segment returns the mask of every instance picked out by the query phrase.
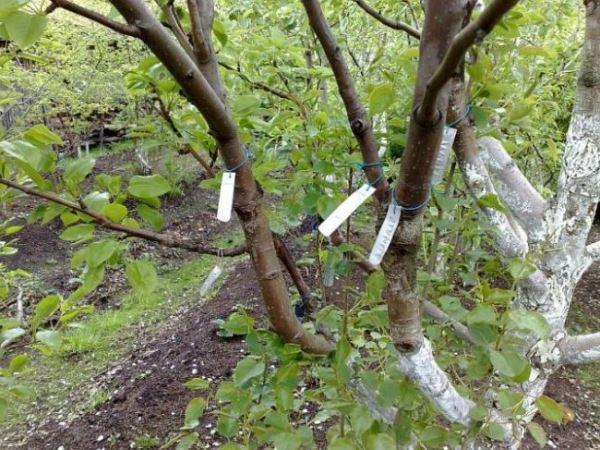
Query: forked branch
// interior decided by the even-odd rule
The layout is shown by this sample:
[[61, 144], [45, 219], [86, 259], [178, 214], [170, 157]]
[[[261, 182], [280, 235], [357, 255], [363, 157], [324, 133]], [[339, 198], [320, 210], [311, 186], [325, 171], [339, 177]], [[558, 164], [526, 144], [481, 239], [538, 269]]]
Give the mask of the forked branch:
[[141, 31], [138, 27], [131, 25], [115, 21], [95, 11], [83, 7], [68, 0], [51, 0], [52, 5], [46, 9], [46, 13], [48, 14], [52, 12], [58, 7], [69, 11], [73, 13], [89, 19], [115, 31], [125, 35], [137, 38], [141, 38]]
[[421, 106], [418, 111], [419, 118], [422, 122], [426, 122], [430, 118], [435, 116], [436, 112], [436, 103], [438, 94], [441, 90], [452, 77], [456, 69], [466, 53], [471, 46], [483, 40], [492, 30], [505, 14], [517, 4], [519, 0], [494, 0], [489, 6], [485, 8], [481, 14], [461, 31], [453, 40], [441, 63], [433, 75], [428, 81], [427, 85]]
[[414, 38], [419, 39], [421, 35], [419, 31], [411, 26], [401, 21], [393, 20], [386, 17], [382, 14], [373, 8], [363, 0], [353, 0], [356, 4], [368, 14], [377, 20], [381, 23], [393, 29], [403, 31]]

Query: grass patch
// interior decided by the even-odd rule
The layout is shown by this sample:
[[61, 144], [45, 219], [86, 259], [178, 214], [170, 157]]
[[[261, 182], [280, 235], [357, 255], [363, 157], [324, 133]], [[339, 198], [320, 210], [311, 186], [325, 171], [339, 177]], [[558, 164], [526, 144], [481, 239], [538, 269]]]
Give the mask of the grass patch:
[[178, 267], [171, 267], [159, 273], [160, 288], [152, 294], [141, 297], [125, 291], [119, 308], [95, 312], [73, 329], [65, 333], [60, 351], [49, 355], [44, 355], [34, 350], [30, 351], [30, 362], [19, 376], [19, 382], [35, 389], [35, 398], [31, 401], [16, 403], [0, 428], [0, 435], [7, 437], [22, 437], [27, 423], [36, 422], [51, 412], [56, 419], [67, 421], [80, 411], [90, 411], [110, 398], [109, 391], [101, 387], [89, 385], [90, 379], [105, 369], [107, 365], [126, 355], [138, 340], [139, 323], [143, 321], [146, 328], [154, 334], [160, 332], [167, 322], [165, 318], [175, 313], [184, 305], [197, 303], [199, 299], [198, 290], [215, 261], [215, 257], [203, 256]]

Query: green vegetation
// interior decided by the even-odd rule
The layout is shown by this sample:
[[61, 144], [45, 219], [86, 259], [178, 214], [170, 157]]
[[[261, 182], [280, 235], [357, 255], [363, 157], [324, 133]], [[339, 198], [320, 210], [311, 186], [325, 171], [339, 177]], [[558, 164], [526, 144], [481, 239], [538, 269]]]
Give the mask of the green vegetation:
[[204, 256], [185, 263], [180, 267], [165, 268], [159, 275], [160, 288], [151, 294], [137, 295], [133, 292], [123, 293], [119, 307], [102, 311], [97, 311], [79, 322], [63, 335], [63, 340], [59, 351], [48, 355], [35, 354], [19, 374], [19, 382], [32, 388], [34, 403], [25, 402], [16, 404], [17, 408], [12, 408], [3, 426], [19, 426], [27, 415], [34, 413], [41, 419], [47, 412], [62, 410], [65, 418], [82, 409], [93, 409], [110, 398], [109, 392], [102, 387], [90, 385], [90, 379], [130, 352], [133, 347], [139, 345], [139, 324], [144, 323], [145, 327], [152, 330], [152, 335], [159, 334], [167, 322], [163, 320], [184, 308], [197, 307], [199, 287], [214, 263], [214, 259]]

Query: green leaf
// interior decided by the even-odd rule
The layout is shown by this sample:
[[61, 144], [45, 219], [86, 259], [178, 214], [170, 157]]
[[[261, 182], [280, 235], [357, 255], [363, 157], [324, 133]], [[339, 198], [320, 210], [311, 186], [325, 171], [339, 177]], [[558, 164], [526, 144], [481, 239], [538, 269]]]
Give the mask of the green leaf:
[[545, 432], [541, 425], [535, 422], [530, 422], [527, 426], [529, 432], [533, 438], [541, 448], [545, 447], [547, 443], [547, 437]]
[[371, 115], [379, 114], [383, 112], [389, 108], [393, 103], [395, 99], [395, 94], [393, 86], [390, 84], [382, 84], [375, 87], [371, 92], [369, 96], [369, 111]]
[[137, 206], [137, 211], [141, 218], [153, 228], [159, 230], [163, 228], [164, 224], [164, 219], [162, 215], [158, 210], [151, 207], [145, 204], [141, 204]]
[[46, 127], [46, 126], [40, 124], [34, 126], [29, 129], [24, 133], [24, 137], [29, 141], [34, 144], [39, 145], [50, 145], [54, 144], [58, 145], [62, 145], [64, 144], [61, 138]]
[[34, 314], [31, 320], [31, 327], [35, 330], [46, 319], [53, 315], [56, 311], [60, 305], [61, 298], [58, 294], [54, 294], [48, 296], [44, 298], [36, 305], [34, 310]]
[[106, 216], [110, 220], [115, 223], [119, 223], [126, 217], [128, 212], [127, 208], [123, 205], [118, 203], [112, 203], [105, 205], [102, 209], [102, 214]]
[[366, 292], [369, 299], [374, 301], [381, 299], [382, 292], [386, 285], [386, 280], [385, 275], [382, 270], [378, 270], [369, 275], [366, 282]]
[[150, 175], [148, 176], [135, 176], [131, 178], [128, 189], [129, 193], [135, 197], [144, 198], [158, 197], [171, 191], [171, 188], [167, 180], [163, 177], [159, 175]]
[[532, 263], [525, 259], [519, 257], [515, 257], [510, 260], [508, 264], [508, 268], [511, 275], [515, 280], [522, 280], [527, 278], [531, 275], [536, 271], [536, 267]]
[[186, 430], [191, 430], [195, 428], [199, 425], [199, 419], [202, 415], [206, 407], [206, 403], [204, 399], [196, 397], [192, 399], [188, 404], [185, 411], [185, 415], [183, 429]]
[[262, 375], [264, 371], [265, 367], [264, 363], [255, 359], [247, 357], [241, 360], [237, 365], [234, 371], [233, 376], [233, 380], [235, 385], [239, 387], [246, 387], [252, 380], [252, 379]]
[[125, 273], [130, 284], [136, 293], [145, 294], [153, 292], [156, 288], [158, 284], [157, 275], [154, 266], [150, 261], [142, 260], [134, 260], [128, 263], [127, 262]]
[[535, 404], [538, 409], [540, 413], [546, 420], [557, 423], [562, 423], [564, 416], [564, 411], [560, 405], [554, 400], [548, 396], [542, 395], [536, 400]]
[[261, 103], [259, 98], [258, 98], [253, 95], [243, 95], [236, 98], [233, 108], [236, 114], [243, 116], [247, 116], [259, 108]]
[[96, 242], [91, 244], [87, 247], [86, 252], [86, 261], [90, 267], [95, 267], [99, 266], [111, 258], [111, 257], [117, 249], [119, 244], [116, 241], [109, 239]]
[[90, 157], [83, 157], [75, 160], [71, 161], [66, 164], [64, 173], [63, 177], [66, 182], [70, 183], [75, 186], [80, 184], [92, 170], [95, 164], [95, 159]]
[[48, 20], [46, 15], [29, 14], [22, 11], [16, 11], [6, 17], [3, 21], [10, 40], [14, 41], [22, 50], [34, 44], [41, 36], [47, 27]]
[[507, 326], [508, 330], [518, 329], [516, 330], [530, 331], [538, 337], [542, 339], [546, 339], [550, 336], [551, 328], [544, 316], [537, 312], [525, 310], [521, 309], [522, 310], [511, 310], [507, 312], [508, 321]]
[[469, 325], [477, 323], [484, 323], [488, 324], [493, 325], [497, 324], [497, 315], [495, 310], [492, 306], [484, 304], [478, 304], [473, 310], [469, 311], [466, 317], [467, 321]]
[[207, 380], [199, 378], [192, 378], [184, 383], [185, 387], [191, 390], [202, 390], [208, 388], [210, 384]]
[[228, 337], [236, 335], [245, 335], [249, 333], [252, 328], [254, 324], [254, 319], [248, 315], [239, 312], [235, 312], [230, 315], [226, 321], [222, 321], [218, 323], [219, 327], [222, 331], [219, 332], [219, 335], [223, 336]]
[[489, 208], [494, 209], [501, 212], [506, 212], [506, 208], [500, 201], [497, 195], [492, 193], [489, 193], [482, 196], [477, 199], [477, 203], [480, 207], [485, 208]]
[[376, 434], [371, 434], [367, 436], [366, 443], [366, 450], [387, 450], [396, 448], [396, 444], [394, 439], [390, 435], [383, 433]]
[[490, 359], [495, 370], [499, 373], [517, 382], [523, 382], [528, 380], [529, 378], [531, 368], [528, 361], [521, 355], [515, 351], [511, 350], [505, 350], [501, 352], [493, 350], [490, 353]]
[[346, 437], [342, 438], [338, 436], [332, 443], [327, 446], [328, 450], [359, 450], [357, 446], [352, 439]]
[[59, 332], [54, 330], [43, 330], [37, 332], [35, 336], [37, 340], [54, 350], [59, 348], [61, 341], [61, 337]]
[[8, 371], [12, 374], [18, 372], [24, 367], [28, 360], [28, 355], [24, 354], [20, 354], [12, 358], [10, 362], [8, 367]]
[[3, 0], [0, 4], [0, 19], [4, 19], [7, 15], [12, 13], [18, 10], [29, 2], [29, 0]]
[[298, 434], [294, 433], [278, 433], [273, 440], [276, 449], [281, 450], [295, 450], [299, 449], [302, 445], [302, 439]]
[[59, 236], [62, 239], [68, 241], [77, 241], [91, 238], [94, 232], [95, 228], [94, 224], [79, 224], [70, 227], [64, 230]]
[[505, 437], [505, 433], [504, 430], [500, 424], [496, 423], [490, 423], [485, 429], [484, 431], [485, 435], [492, 439], [496, 441], [503, 441]]
[[187, 434], [181, 438], [179, 440], [176, 447], [176, 450], [187, 450], [191, 449], [194, 445], [198, 441], [199, 437], [198, 433], [194, 432], [195, 433], [191, 433]]
[[109, 204], [110, 195], [105, 192], [101, 192], [95, 191], [85, 196], [83, 200], [84, 205], [93, 211], [100, 212], [105, 206]]

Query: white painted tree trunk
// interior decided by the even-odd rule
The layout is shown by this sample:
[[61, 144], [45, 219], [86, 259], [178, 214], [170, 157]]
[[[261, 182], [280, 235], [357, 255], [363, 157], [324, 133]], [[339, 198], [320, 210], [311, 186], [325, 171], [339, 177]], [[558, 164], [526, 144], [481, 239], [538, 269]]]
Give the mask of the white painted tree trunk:
[[[513, 305], [541, 313], [551, 326], [550, 339], [532, 342], [525, 352], [533, 364], [530, 379], [518, 388], [524, 396], [523, 406], [526, 412], [516, 421], [505, 417], [490, 404], [491, 417], [503, 426], [506, 432], [504, 443], [493, 448], [518, 448], [527, 424], [536, 414], [535, 400], [543, 393], [549, 378], [562, 364], [578, 364], [600, 359], [600, 333], [570, 337], [564, 327], [577, 282], [592, 262], [600, 258], [600, 243], [585, 246], [600, 197], [600, 0], [586, 0], [586, 32], [581, 72], [579, 77], [576, 98], [563, 156], [563, 164], [555, 197], [548, 203], [537, 193], [520, 171], [498, 141], [487, 137], [479, 142], [483, 158], [469, 161], [462, 168], [464, 179], [474, 197], [478, 198], [489, 193], [498, 193], [510, 210], [507, 214], [488, 208], [482, 208], [487, 219], [501, 231], [496, 242], [499, 251], [507, 257], [523, 256], [530, 251], [538, 256], [536, 262], [538, 270], [530, 277], [517, 285], [517, 295]], [[430, 344], [426, 343], [416, 354], [400, 356], [399, 365], [403, 372], [416, 383], [422, 392], [448, 420], [466, 425], [470, 421], [468, 411], [472, 402], [458, 394], [447, 376], [435, 362]], [[485, 448], [487, 443], [476, 443], [473, 448]], [[492, 389], [487, 398], [493, 398]]]

